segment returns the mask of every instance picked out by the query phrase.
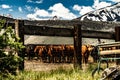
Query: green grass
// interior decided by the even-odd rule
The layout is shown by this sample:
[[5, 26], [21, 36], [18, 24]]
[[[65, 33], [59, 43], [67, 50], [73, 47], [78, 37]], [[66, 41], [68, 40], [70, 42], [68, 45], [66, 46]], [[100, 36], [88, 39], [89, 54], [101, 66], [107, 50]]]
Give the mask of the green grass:
[[94, 68], [96, 65], [90, 64], [87, 70], [73, 69], [66, 69], [60, 68], [56, 70], [46, 71], [48, 72], [40, 71], [27, 71], [19, 72], [18, 75], [14, 76], [13, 75], [9, 75], [9, 77], [7, 78], [0, 77], [0, 80], [99, 80], [100, 79], [100, 75], [96, 74], [94, 78], [92, 78], [91, 73]]

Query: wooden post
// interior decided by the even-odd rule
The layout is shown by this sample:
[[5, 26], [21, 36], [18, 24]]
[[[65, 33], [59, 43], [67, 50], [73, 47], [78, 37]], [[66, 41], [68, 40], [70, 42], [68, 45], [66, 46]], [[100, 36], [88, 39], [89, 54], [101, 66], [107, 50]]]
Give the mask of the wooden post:
[[16, 37], [19, 37], [19, 31], [18, 27], [19, 25], [19, 21], [17, 20], [15, 20], [15, 31]]
[[82, 39], [81, 30], [81, 25], [80, 24], [76, 24], [75, 26], [74, 24], [74, 68], [78, 68], [82, 69], [82, 56], [81, 51], [82, 53], [81, 49], [82, 41], [81, 37]]
[[[118, 41], [120, 41], [120, 26], [116, 26], [118, 27], [115, 27], [115, 39], [116, 43]], [[118, 65], [120, 65], [120, 60], [117, 60], [116, 63]], [[120, 57], [120, 55], [116, 56], [119, 57]]]
[[[15, 20], [15, 32], [17, 37], [20, 37], [20, 42], [23, 42], [23, 46], [24, 44], [24, 22], [19, 20]], [[19, 70], [24, 70], [24, 48], [19, 54], [18, 52], [18, 56], [19, 56], [23, 59], [20, 63], [19, 66]]]
[[116, 26], [118, 27], [115, 27], [115, 41], [120, 41], [120, 26]]

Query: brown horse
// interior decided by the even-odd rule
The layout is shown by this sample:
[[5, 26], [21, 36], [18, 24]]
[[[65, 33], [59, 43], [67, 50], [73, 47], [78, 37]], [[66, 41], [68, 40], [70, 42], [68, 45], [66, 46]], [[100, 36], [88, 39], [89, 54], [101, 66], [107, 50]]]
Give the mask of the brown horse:
[[87, 62], [88, 64], [88, 59], [91, 52], [93, 50], [93, 46], [91, 45], [82, 45], [82, 62], [86, 64]]
[[[93, 46], [91, 45], [82, 45], [81, 48], [82, 53], [81, 51], [82, 58], [82, 62], [86, 64], [87, 62], [88, 64], [88, 59], [91, 52], [93, 48]], [[67, 45], [66, 44], [64, 53], [67, 59], [67, 61], [73, 62], [71, 61], [73, 61], [74, 53], [74, 46], [72, 45]]]
[[48, 54], [50, 58], [50, 62], [61, 62], [61, 59], [63, 55], [64, 46], [62, 45], [50, 45], [48, 49]]
[[46, 57], [47, 51], [46, 46], [36, 46], [34, 50], [34, 53], [38, 54], [37, 55], [37, 59], [40, 59], [41, 61], [45, 59], [47, 56]]

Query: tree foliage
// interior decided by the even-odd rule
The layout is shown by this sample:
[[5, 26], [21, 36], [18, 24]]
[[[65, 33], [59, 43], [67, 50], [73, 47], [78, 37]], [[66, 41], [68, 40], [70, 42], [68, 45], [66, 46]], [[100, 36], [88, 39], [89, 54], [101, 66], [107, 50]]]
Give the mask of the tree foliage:
[[18, 53], [21, 54], [23, 54], [19, 52], [24, 48], [24, 47], [22, 42], [19, 42], [20, 38], [16, 36], [15, 32], [12, 28], [11, 26], [5, 26], [5, 22], [7, 21], [3, 20], [0, 20], [0, 75], [3, 76], [3, 75], [6, 76], [9, 74], [16, 74], [16, 72], [18, 68], [19, 64], [22, 60], [23, 59], [19, 57], [18, 54]]

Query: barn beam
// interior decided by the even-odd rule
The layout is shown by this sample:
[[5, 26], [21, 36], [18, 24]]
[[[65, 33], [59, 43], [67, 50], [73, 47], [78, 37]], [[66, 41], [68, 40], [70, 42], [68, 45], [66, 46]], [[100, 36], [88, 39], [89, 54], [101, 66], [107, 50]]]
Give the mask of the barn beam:
[[82, 37], [89, 38], [96, 38], [109, 39], [115, 39], [115, 33], [113, 32], [106, 32], [100, 31], [86, 30], [82, 30]]
[[73, 30], [68, 28], [57, 28], [42, 26], [35, 26], [25, 25], [24, 29], [24, 31], [25, 29], [24, 34], [31, 35], [35, 35], [48, 36], [62, 36], [69, 37], [73, 36]]
[[[73, 33], [74, 35], [74, 30], [71, 28], [57, 28], [45, 26], [38, 26], [24, 25], [24, 31], [25, 29], [24, 34], [29, 35], [34, 35], [49, 36], [56, 36], [69, 37], [73, 37], [74, 36]], [[82, 37], [89, 38], [95, 38], [110, 39], [115, 39], [114, 34], [113, 32], [104, 32], [100, 31], [86, 30], [82, 30]]]

